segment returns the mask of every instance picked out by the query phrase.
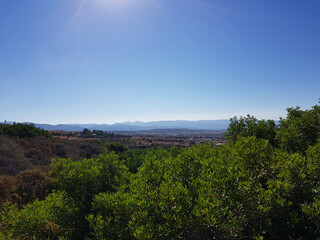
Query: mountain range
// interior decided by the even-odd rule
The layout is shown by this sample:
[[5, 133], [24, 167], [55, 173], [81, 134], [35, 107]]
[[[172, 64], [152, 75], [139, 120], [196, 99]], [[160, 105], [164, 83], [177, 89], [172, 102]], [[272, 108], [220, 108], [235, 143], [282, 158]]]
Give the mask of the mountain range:
[[85, 128], [88, 128], [90, 130], [99, 130], [112, 132], [113, 131], [138, 131], [158, 129], [179, 129], [202, 130], [222, 130], [227, 128], [231, 120], [209, 120], [189, 121], [185, 120], [167, 121], [160, 121], [144, 122], [138, 121], [132, 122], [128, 122], [109, 124], [60, 124], [56, 125], [46, 124], [42, 124], [34, 123], [35, 126], [41, 128], [45, 130], [52, 130], [75, 131], [81, 131]]

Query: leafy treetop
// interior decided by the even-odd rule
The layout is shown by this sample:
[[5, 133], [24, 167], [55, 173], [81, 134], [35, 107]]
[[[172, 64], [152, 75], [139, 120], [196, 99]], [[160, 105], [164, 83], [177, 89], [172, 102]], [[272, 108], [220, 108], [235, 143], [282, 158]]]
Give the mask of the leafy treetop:
[[12, 124], [0, 124], [0, 135], [6, 135], [15, 137], [26, 138], [43, 137], [47, 138], [51, 138], [52, 134], [45, 130], [35, 127], [34, 124], [30, 124], [16, 123], [15, 122]]

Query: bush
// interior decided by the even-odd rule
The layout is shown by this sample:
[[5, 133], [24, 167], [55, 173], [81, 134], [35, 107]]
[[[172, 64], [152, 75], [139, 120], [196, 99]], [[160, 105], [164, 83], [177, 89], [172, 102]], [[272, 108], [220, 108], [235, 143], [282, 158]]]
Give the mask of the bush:
[[0, 134], [1, 134], [9, 136], [24, 138], [29, 138], [40, 137], [51, 138], [52, 136], [49, 132], [39, 128], [37, 128], [32, 124], [12, 123], [14, 124], [0, 124]]
[[44, 201], [39, 201], [37, 200], [20, 211], [13, 205], [6, 204], [5, 209], [0, 216], [0, 221], [1, 223], [0, 228], [1, 232], [9, 238], [16, 239], [61, 239], [58, 237], [74, 237], [75, 233], [75, 228], [79, 223], [76, 217], [78, 214], [78, 210], [72, 199], [64, 192], [58, 192], [51, 193]]

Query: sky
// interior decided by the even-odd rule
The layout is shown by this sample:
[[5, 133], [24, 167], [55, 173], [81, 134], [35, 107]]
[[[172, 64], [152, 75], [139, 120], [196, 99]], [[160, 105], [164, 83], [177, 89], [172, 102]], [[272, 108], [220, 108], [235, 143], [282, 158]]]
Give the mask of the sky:
[[308, 109], [317, 104], [320, 96], [320, 1], [272, 0], [77, 0], [0, 0], [0, 122], [5, 121], [44, 123], [109, 123], [131, 121], [182, 120], [206, 120], [223, 119], [250, 114], [261, 119], [276, 119], [286, 116], [286, 108], [299, 106], [303, 109]]

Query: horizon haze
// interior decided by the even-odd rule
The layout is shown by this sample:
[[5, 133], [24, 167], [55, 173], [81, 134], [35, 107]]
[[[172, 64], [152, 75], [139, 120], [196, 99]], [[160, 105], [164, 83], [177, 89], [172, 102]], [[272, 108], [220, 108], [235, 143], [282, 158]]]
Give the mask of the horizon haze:
[[[88, 128], [90, 130], [99, 130], [112, 132], [115, 131], [140, 131], [160, 129], [172, 130], [177, 129], [200, 130], [226, 130], [231, 120], [209, 120], [191, 121], [187, 121], [179, 120], [177, 121], [160, 121], [142, 122], [138, 121], [134, 122], [128, 122], [109, 124], [56, 124], [56, 125], [41, 123], [32, 123], [37, 127], [46, 130], [77, 131], [83, 131], [84, 128]], [[5, 122], [8, 124], [13, 124], [13, 122]], [[29, 124], [29, 122], [24, 122], [25, 124]]]

